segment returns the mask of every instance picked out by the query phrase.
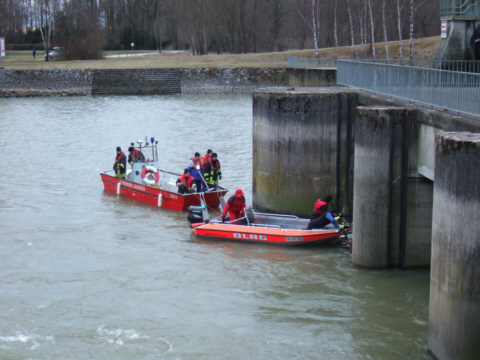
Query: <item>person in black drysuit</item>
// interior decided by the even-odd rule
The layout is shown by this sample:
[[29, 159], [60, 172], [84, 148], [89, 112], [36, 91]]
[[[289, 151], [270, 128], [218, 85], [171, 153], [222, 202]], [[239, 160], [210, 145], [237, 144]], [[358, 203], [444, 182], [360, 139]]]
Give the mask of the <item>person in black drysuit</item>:
[[328, 195], [323, 198], [317, 200], [314, 206], [314, 208], [311, 217], [310, 215], [310, 220], [314, 220], [320, 217], [326, 212], [328, 211], [328, 207], [332, 199], [332, 195]]
[[120, 147], [117, 147], [117, 154], [113, 168], [115, 172], [115, 177], [118, 178], [125, 178], [126, 174], [126, 160], [127, 160], [125, 155], [122, 151]]
[[129, 147], [128, 152], [129, 150], [129, 155], [128, 160], [129, 164], [133, 166], [133, 162], [140, 162], [145, 161], [145, 158], [143, 154], [140, 150], [136, 149], [133, 147]]
[[310, 221], [307, 228], [308, 230], [325, 228], [324, 227], [331, 223], [334, 225], [337, 230], [342, 230], [344, 229], [344, 225], [340, 225], [336, 222], [340, 219], [339, 213], [337, 209], [334, 208], [329, 211], [324, 212], [321, 216]]

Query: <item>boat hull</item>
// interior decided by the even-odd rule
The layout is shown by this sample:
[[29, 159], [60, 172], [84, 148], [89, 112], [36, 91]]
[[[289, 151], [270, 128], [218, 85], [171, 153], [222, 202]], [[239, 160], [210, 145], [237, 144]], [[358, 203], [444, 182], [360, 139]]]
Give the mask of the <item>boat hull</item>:
[[196, 236], [206, 237], [219, 240], [239, 241], [253, 243], [260, 243], [287, 246], [308, 245], [325, 245], [339, 238], [340, 234], [337, 230], [303, 230], [279, 229], [265, 228], [254, 226], [246, 226], [226, 224], [220, 224], [210, 223], [208, 224], [201, 223], [192, 225]]
[[[157, 187], [138, 183], [125, 179], [120, 179], [105, 173], [100, 173], [105, 191], [113, 191], [122, 196], [128, 197], [148, 203], [155, 206], [180, 211], [186, 211], [189, 206], [197, 206], [201, 204], [199, 194], [180, 194]], [[228, 190], [221, 190], [213, 192], [207, 192], [203, 193], [206, 201], [206, 205], [210, 207], [218, 207], [220, 204], [220, 198], [224, 196]]]

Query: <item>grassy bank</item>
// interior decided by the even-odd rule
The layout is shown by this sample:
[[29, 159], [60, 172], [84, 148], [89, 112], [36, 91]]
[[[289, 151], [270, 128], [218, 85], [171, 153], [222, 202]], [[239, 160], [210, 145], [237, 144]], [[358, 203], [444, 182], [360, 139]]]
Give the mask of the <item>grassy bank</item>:
[[[31, 51], [7, 52], [4, 58], [4, 69], [110, 69], [159, 68], [226, 67], [261, 67], [284, 68], [288, 57], [315, 57], [315, 50], [304, 50], [302, 51], [290, 51], [270, 53], [230, 54], [215, 54], [199, 56], [193, 56], [187, 51], [172, 51], [161, 53], [153, 53], [149, 51], [126, 51], [106, 52], [104, 59], [84, 61], [66, 61], [56, 60], [45, 62], [43, 51], [38, 51], [34, 60]], [[415, 59], [433, 59], [440, 37], [415, 39], [414, 53]], [[352, 58], [352, 46], [338, 47], [338, 58]], [[390, 58], [399, 58], [399, 42], [389, 42], [389, 52]], [[335, 48], [320, 49], [320, 58], [334, 58]], [[385, 43], [375, 45], [377, 58], [385, 58]], [[406, 59], [409, 54], [409, 41], [403, 41], [403, 54]], [[357, 57], [361, 56], [361, 46], [356, 46]], [[371, 45], [367, 45], [368, 57], [372, 56]]]

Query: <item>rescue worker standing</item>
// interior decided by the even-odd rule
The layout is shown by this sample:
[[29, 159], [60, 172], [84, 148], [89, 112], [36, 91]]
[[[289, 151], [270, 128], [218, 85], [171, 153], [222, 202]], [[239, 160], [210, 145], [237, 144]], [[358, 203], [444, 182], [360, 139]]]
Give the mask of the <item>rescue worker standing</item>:
[[213, 151], [210, 149], [208, 149], [206, 154], [202, 157], [201, 157], [200, 161], [203, 166], [205, 167], [207, 161], [211, 158]]
[[203, 192], [203, 177], [204, 169], [200, 161], [200, 153], [196, 152], [194, 156], [194, 157], [191, 158], [187, 168], [193, 178], [196, 185], [196, 191], [199, 192]]
[[140, 150], [136, 149], [133, 147], [129, 147], [128, 152], [129, 150], [129, 154], [128, 161], [129, 163], [132, 167], [134, 162], [145, 161], [145, 158], [143, 154]]
[[216, 153], [212, 153], [211, 157], [208, 158], [205, 164], [204, 170], [205, 176], [205, 181], [209, 188], [217, 189], [218, 185], [218, 180], [222, 179], [221, 167]]
[[183, 194], [193, 193], [194, 192], [195, 184], [193, 184], [194, 180], [190, 173], [188, 169], [185, 169], [183, 175], [178, 178], [176, 182], [176, 186], [178, 187], [178, 193]]
[[323, 228], [329, 224], [332, 223], [338, 231], [339, 230], [344, 230], [344, 225], [340, 225], [336, 222], [341, 219], [340, 218], [339, 213], [337, 209], [334, 208], [329, 211], [324, 212], [321, 216], [315, 219], [311, 220], [310, 221], [307, 228], [308, 230], [315, 229], [319, 229]]
[[227, 200], [222, 216], [222, 223], [224, 222], [227, 214], [228, 213], [230, 217], [230, 223], [236, 223], [234, 222], [240, 223], [237, 220], [245, 216], [246, 201], [245, 200], [244, 193], [241, 189], [237, 189], [234, 195], [233, 195]]
[[115, 177], [118, 178], [125, 178], [126, 172], [126, 168], [127, 160], [125, 154], [122, 152], [121, 147], [117, 147], [117, 154], [115, 162], [113, 168], [115, 171]]

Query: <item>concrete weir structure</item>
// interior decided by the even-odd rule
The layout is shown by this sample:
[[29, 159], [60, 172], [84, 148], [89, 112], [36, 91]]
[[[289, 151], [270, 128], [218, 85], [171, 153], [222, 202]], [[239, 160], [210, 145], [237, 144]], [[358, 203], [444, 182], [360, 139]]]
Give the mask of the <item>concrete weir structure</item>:
[[309, 216], [316, 198], [330, 194], [334, 196], [334, 204], [353, 218], [352, 264], [356, 267], [377, 269], [431, 267], [428, 349], [433, 358], [440, 360], [480, 360], [480, 227], [477, 220], [480, 210], [480, 121], [461, 117], [446, 111], [431, 110], [338, 87], [324, 88], [269, 88], [256, 91], [253, 95], [253, 206], [259, 210]]
[[361, 221], [355, 221], [355, 235], [357, 240], [354, 244], [355, 250], [352, 254], [352, 262], [356, 267], [386, 268], [398, 263], [395, 258], [398, 257], [401, 241], [399, 221], [405, 221], [405, 214], [400, 213], [406, 209], [401, 203], [406, 196], [406, 169], [403, 143], [406, 138], [405, 131], [407, 109], [402, 108], [388, 107], [358, 107], [355, 128], [355, 155], [354, 168], [355, 180], [354, 185], [353, 218]]
[[256, 209], [305, 216], [311, 215], [315, 200], [330, 193], [336, 200], [336, 205], [347, 211], [351, 210], [352, 200], [352, 185], [350, 175], [352, 171], [353, 123], [346, 120], [353, 118], [356, 102], [355, 92], [335, 87], [323, 88], [271, 88], [255, 91], [253, 98], [253, 204]]
[[315, 200], [331, 193], [334, 205], [353, 220], [352, 265], [363, 268], [428, 268], [431, 264], [432, 218], [434, 203], [433, 193], [435, 177], [435, 137], [438, 133], [453, 131], [480, 133], [480, 122], [463, 118], [449, 112], [432, 110], [374, 96], [342, 87], [321, 88], [264, 88], [253, 93], [253, 206], [262, 211], [293, 214], [304, 217], [310, 216]]
[[480, 359], [480, 228], [478, 222], [478, 215], [480, 211], [480, 134], [462, 133], [445, 133], [437, 135], [436, 144], [434, 207], [433, 212], [432, 257], [430, 295], [428, 348], [437, 359], [454, 359], [473, 360]]

